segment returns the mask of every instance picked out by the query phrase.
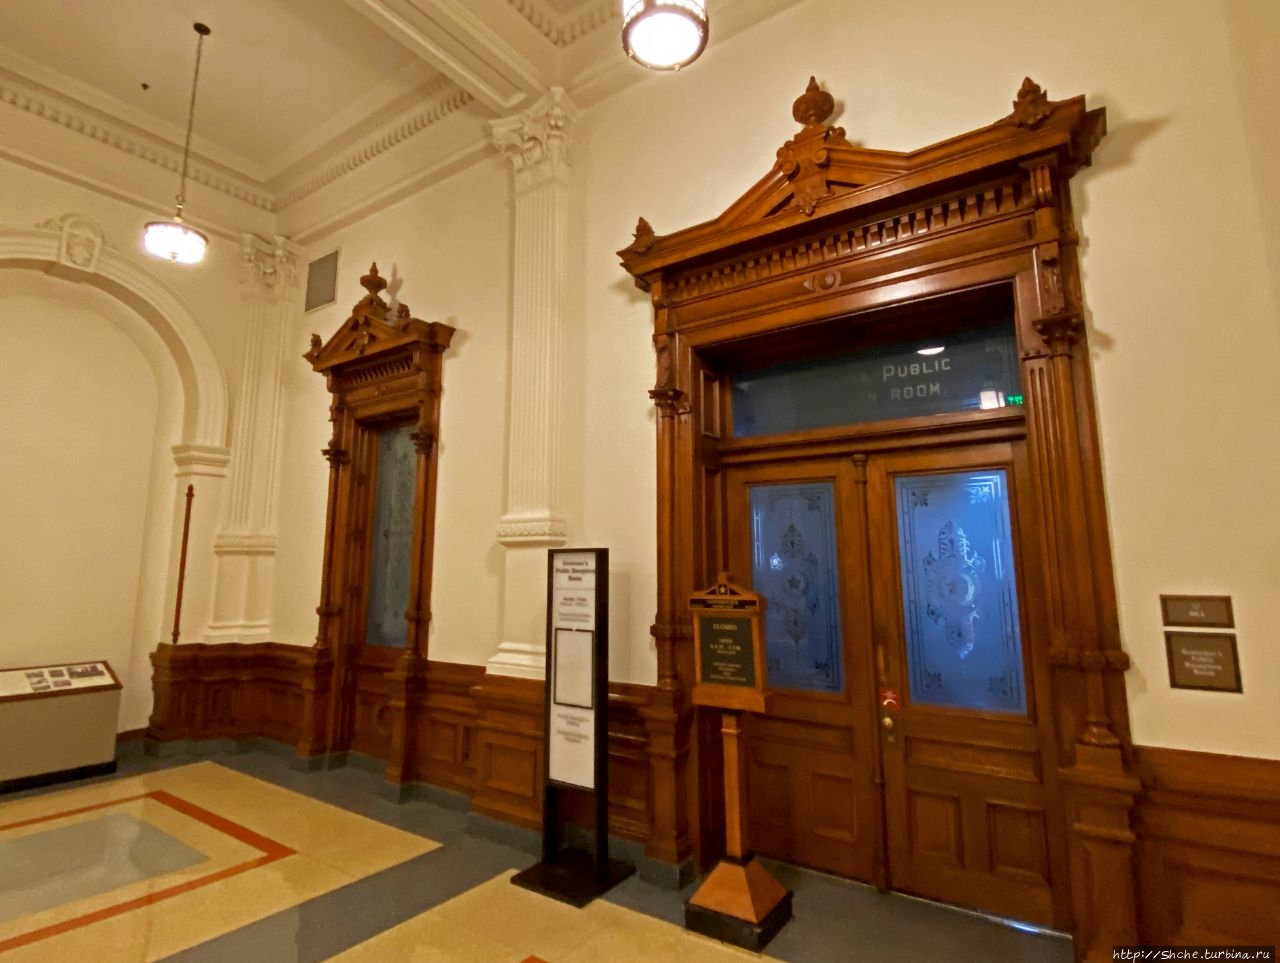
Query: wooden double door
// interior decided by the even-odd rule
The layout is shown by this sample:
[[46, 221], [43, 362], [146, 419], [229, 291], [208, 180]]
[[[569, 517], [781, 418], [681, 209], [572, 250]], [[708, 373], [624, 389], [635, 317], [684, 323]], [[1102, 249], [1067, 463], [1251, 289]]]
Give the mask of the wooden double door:
[[730, 467], [725, 475], [730, 571], [765, 595], [770, 712], [751, 719], [747, 748], [750, 845], [758, 852], [885, 887], [1047, 926], [1069, 926], [1065, 831], [1058, 794], [1040, 599], [1041, 584], [1024, 444], [1017, 441], [898, 452], [788, 459]]

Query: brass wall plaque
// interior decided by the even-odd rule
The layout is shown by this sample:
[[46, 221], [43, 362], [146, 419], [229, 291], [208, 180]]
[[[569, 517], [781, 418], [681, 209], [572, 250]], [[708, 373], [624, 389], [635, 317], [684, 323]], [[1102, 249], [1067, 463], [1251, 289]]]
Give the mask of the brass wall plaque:
[[1164, 625], [1169, 626], [1216, 628], [1234, 628], [1234, 618], [1231, 597], [1225, 596], [1160, 595], [1160, 599]]
[[1165, 633], [1170, 682], [1172, 688], [1196, 689], [1242, 693], [1242, 684], [1239, 669], [1236, 635], [1228, 633], [1199, 633], [1170, 631]]

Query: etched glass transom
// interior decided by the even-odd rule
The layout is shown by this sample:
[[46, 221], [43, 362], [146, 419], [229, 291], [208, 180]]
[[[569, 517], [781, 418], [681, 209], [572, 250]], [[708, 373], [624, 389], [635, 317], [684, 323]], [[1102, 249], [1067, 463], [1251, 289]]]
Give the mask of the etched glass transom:
[[776, 688], [840, 692], [844, 689], [835, 531], [834, 486], [830, 481], [793, 484], [766, 484], [750, 486], [749, 495], [752, 525], [753, 587], [767, 599], [764, 627], [768, 684]]
[[411, 436], [414, 426], [406, 426], [380, 432], [378, 438], [377, 484], [373, 517], [366, 644], [373, 646], [403, 648], [407, 640], [406, 612], [409, 594], [417, 456]]
[[806, 361], [777, 364], [732, 375], [733, 435], [740, 438], [940, 414], [1020, 406], [1023, 402], [1016, 335], [1012, 319], [1000, 323], [938, 336], [871, 346], [859, 350]]
[[910, 700], [921, 703], [1025, 715], [1027, 707], [1011, 529], [1007, 473], [999, 468], [985, 471], [899, 476], [896, 480], [896, 502]]

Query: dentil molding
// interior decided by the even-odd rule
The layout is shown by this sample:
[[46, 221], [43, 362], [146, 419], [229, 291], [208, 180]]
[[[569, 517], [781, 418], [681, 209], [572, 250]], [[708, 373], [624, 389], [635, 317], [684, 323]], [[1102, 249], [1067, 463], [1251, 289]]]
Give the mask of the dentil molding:
[[[473, 102], [473, 95], [449, 82], [435, 82], [392, 116], [354, 137], [347, 132], [313, 155], [306, 163], [293, 166], [286, 176], [267, 181], [192, 153], [188, 180], [271, 215], [358, 171], [373, 160], [397, 148]], [[55, 125], [172, 174], [176, 179], [182, 168], [183, 146], [158, 134], [122, 120], [11, 70], [0, 69], [0, 104]], [[75, 158], [50, 158], [75, 167]]]
[[549, 41], [559, 48], [566, 48], [611, 21], [620, 19], [622, 7], [614, 0], [606, 0], [591, 4], [584, 10], [570, 17], [547, 9], [545, 0], [506, 0], [509, 6], [514, 10]]

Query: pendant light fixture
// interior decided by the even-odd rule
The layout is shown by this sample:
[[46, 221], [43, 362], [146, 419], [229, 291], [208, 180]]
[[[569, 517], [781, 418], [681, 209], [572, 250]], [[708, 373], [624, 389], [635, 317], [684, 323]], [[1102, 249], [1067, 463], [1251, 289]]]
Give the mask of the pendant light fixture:
[[176, 211], [173, 219], [168, 221], [154, 221], [147, 224], [144, 230], [143, 243], [146, 250], [153, 255], [170, 260], [176, 263], [191, 264], [200, 262], [204, 257], [208, 242], [207, 236], [185, 224], [183, 219], [191, 140], [202, 47], [205, 37], [211, 34], [211, 29], [203, 23], [195, 22], [192, 27], [198, 35], [195, 65], [181, 171], [179, 191], [176, 197]]
[[704, 0], [621, 0], [623, 19], [622, 42], [627, 55], [644, 66], [656, 70], [678, 70], [696, 60], [706, 46], [708, 35], [708, 22]]

